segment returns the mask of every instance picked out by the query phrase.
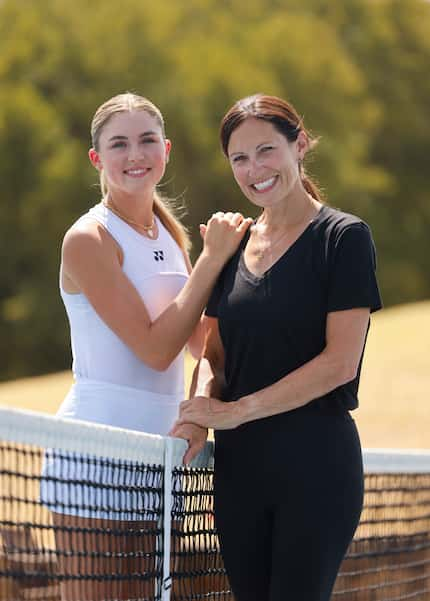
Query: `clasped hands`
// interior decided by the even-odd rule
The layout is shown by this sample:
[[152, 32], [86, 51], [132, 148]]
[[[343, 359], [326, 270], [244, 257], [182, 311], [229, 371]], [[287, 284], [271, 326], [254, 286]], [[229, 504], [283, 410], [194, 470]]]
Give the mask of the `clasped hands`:
[[188, 400], [183, 401], [180, 405], [179, 417], [170, 431], [169, 435], [175, 437], [184, 438], [188, 443], [188, 448], [184, 456], [183, 461], [185, 464], [190, 462], [204, 447], [207, 437], [207, 428], [220, 429], [231, 429], [235, 428], [241, 424], [238, 402], [224, 402], [211, 397], [196, 396]]

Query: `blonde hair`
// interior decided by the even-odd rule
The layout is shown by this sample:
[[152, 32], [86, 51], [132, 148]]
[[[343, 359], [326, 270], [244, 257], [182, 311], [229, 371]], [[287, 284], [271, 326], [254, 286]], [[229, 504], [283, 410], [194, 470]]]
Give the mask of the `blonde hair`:
[[[91, 125], [91, 135], [93, 148], [98, 152], [100, 147], [100, 136], [104, 126], [107, 124], [114, 114], [129, 111], [145, 111], [156, 120], [160, 127], [164, 138], [166, 137], [164, 121], [163, 117], [159, 109], [150, 101], [147, 98], [128, 92], [113, 97], [102, 104], [97, 110], [93, 118]], [[188, 234], [184, 226], [175, 215], [172, 205], [170, 200], [160, 195], [158, 191], [154, 191], [154, 212], [159, 218], [174, 239], [184, 252], [188, 252], [191, 246]], [[106, 179], [102, 169], [100, 172], [100, 184], [103, 200], [107, 197], [109, 191]]]

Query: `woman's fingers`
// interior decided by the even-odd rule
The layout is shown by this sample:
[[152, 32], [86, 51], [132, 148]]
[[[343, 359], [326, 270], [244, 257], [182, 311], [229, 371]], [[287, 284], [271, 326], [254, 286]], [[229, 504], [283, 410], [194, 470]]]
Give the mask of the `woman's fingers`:
[[186, 464], [190, 462], [203, 448], [206, 442], [207, 436], [207, 429], [189, 422], [183, 423], [177, 421], [169, 432], [169, 435], [186, 440], [188, 444], [188, 446], [183, 458], [183, 463]]
[[206, 440], [192, 440], [189, 442], [189, 446], [183, 457], [183, 462], [185, 465], [191, 462], [202, 450], [205, 444]]
[[241, 233], [245, 232], [248, 228], [253, 223], [253, 219], [251, 218], [245, 218], [247, 219], [243, 219], [239, 224], [237, 228], [237, 230]]
[[244, 220], [244, 218], [242, 214], [238, 212], [235, 213], [231, 215], [231, 222], [233, 226], [237, 228]]

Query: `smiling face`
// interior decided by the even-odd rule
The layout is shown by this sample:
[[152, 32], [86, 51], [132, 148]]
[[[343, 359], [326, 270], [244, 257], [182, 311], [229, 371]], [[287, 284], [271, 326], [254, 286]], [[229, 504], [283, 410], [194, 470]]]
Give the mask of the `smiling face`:
[[144, 110], [134, 110], [115, 113], [102, 128], [98, 142], [98, 149], [91, 149], [89, 153], [90, 159], [96, 168], [103, 171], [106, 183], [110, 192], [123, 192], [130, 194], [147, 192], [152, 193], [164, 174], [167, 161], [171, 146], [170, 141], [164, 138], [161, 126], [155, 117]]
[[284, 200], [300, 181], [298, 159], [302, 159], [306, 150], [306, 142], [300, 134], [295, 142], [289, 142], [270, 122], [251, 117], [246, 119], [235, 129], [231, 135], [228, 147], [228, 157], [236, 180], [245, 196], [254, 204], [261, 207], [271, 207]]

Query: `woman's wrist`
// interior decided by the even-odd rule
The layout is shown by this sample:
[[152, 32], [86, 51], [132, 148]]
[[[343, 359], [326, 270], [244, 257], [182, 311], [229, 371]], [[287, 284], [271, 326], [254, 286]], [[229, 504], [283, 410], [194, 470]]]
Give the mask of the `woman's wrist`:
[[196, 263], [200, 264], [211, 272], [220, 273], [225, 263], [225, 258], [223, 259], [222, 255], [219, 253], [212, 252], [205, 247], [204, 247]]
[[236, 403], [234, 403], [237, 407], [239, 418], [241, 423], [245, 423], [259, 418], [258, 411], [259, 402], [258, 401], [257, 395], [255, 393], [241, 397]]

